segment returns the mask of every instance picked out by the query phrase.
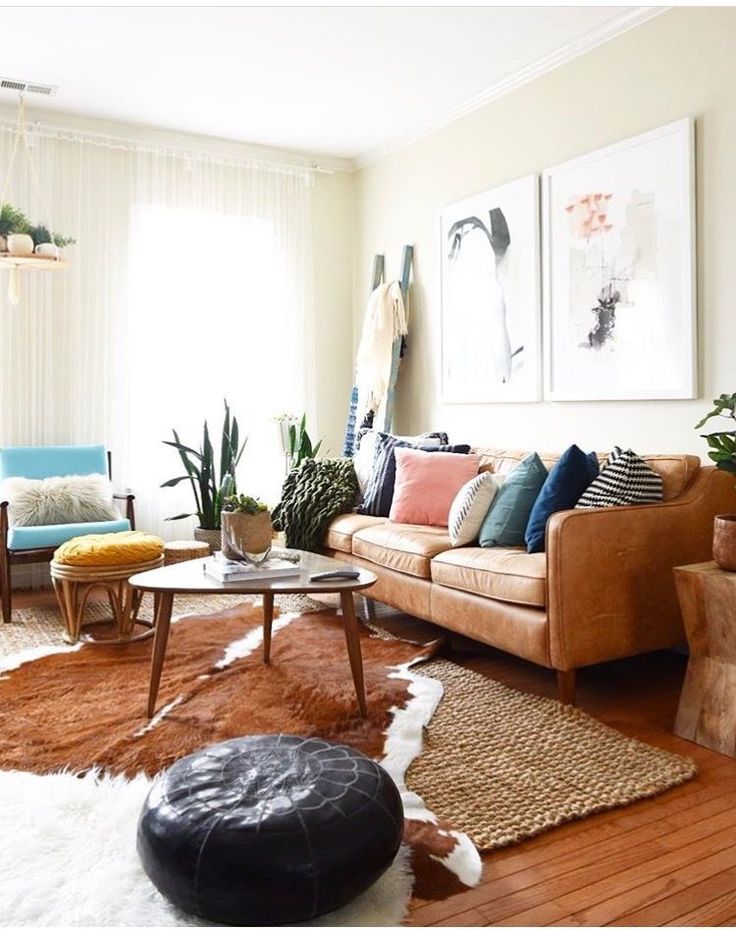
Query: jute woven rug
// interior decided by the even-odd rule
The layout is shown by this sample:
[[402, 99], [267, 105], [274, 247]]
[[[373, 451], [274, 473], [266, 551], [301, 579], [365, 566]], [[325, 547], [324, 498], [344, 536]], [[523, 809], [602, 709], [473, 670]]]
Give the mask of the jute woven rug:
[[[446, 659], [436, 657], [412, 667], [413, 675], [440, 683], [444, 693], [425, 730], [423, 746], [406, 774], [407, 784], [442, 821], [467, 834], [480, 850], [498, 848], [544, 831], [562, 823], [658, 794], [693, 777], [697, 769], [691, 760], [630, 739], [576, 709], [562, 706], [557, 701], [520, 693]], [[16, 610], [12, 624], [0, 629], [0, 656], [34, 648], [63, 645], [58, 614], [53, 609]], [[188, 596], [176, 600], [175, 615], [196, 615], [231, 609], [239, 603], [252, 605], [252, 598]], [[307, 598], [282, 598], [281, 611], [310, 612], [325, 607]], [[398, 665], [406, 659], [399, 640], [372, 627], [374, 637], [396, 643]], [[107, 614], [103, 603], [92, 605], [92, 619], [102, 620]], [[343, 644], [338, 640], [335, 661], [344, 664]], [[279, 663], [279, 674], [289, 673], [286, 664]]]
[[[63, 626], [59, 611], [53, 608], [14, 609], [11, 624], [0, 624], [0, 657], [36, 648], [61, 646], [65, 643], [62, 636]], [[255, 603], [259, 598], [252, 596], [183, 595], [176, 598], [173, 617], [208, 614], [219, 610], [228, 610], [239, 604]], [[322, 609], [324, 605], [305, 596], [293, 595], [275, 597], [275, 605], [283, 612], [305, 612]], [[90, 599], [85, 614], [85, 628], [110, 623], [110, 609], [103, 599]], [[143, 598], [140, 610], [141, 618], [152, 620], [152, 598], [148, 595]]]
[[471, 837], [479, 849], [488, 850], [517, 842], [563, 823], [652, 796], [692, 778], [698, 769], [690, 759], [652, 747], [627, 737], [582, 712], [551, 699], [521, 693], [445, 659], [433, 659], [422, 671], [443, 682], [444, 696], [428, 728], [422, 753], [412, 764], [407, 774], [407, 786], [420, 792], [426, 804]]

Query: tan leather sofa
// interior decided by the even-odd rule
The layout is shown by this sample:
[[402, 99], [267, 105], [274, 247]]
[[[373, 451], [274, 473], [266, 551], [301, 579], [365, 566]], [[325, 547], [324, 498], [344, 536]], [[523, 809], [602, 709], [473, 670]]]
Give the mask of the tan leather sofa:
[[[576, 668], [676, 645], [685, 641], [671, 570], [674, 566], [711, 560], [712, 521], [715, 514], [736, 511], [736, 493], [732, 476], [711, 467], [702, 467], [696, 455], [655, 455], [646, 459], [664, 480], [664, 503], [620, 508], [570, 510], [554, 514], [547, 523], [545, 554], [528, 554], [522, 549], [469, 547], [452, 549], [445, 529], [391, 523], [386, 519], [349, 513], [332, 521], [326, 539], [327, 552], [338, 559], [368, 568], [378, 576], [378, 582], [365, 593], [373, 599], [557, 671], [560, 699], [574, 703]], [[482, 469], [507, 474], [528, 452], [476, 449], [482, 456]], [[539, 455], [549, 469], [556, 459], [556, 454]]]

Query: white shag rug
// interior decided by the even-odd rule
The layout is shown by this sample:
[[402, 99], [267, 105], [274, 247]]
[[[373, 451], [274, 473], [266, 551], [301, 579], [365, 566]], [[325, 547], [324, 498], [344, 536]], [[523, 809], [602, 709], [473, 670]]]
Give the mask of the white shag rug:
[[[139, 812], [152, 781], [141, 775], [131, 780], [91, 773], [81, 778], [67, 772], [42, 776], [23, 772], [0, 772], [0, 926], [121, 926], [158, 927], [211, 925], [173, 908], [149, 881], [136, 854], [136, 831]], [[404, 845], [390, 868], [373, 886], [347, 906], [301, 926], [397, 926], [407, 914], [413, 879]]]

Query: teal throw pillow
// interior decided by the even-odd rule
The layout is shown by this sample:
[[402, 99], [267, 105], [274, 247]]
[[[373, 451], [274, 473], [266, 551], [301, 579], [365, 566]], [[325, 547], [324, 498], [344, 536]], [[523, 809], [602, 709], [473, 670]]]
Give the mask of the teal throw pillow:
[[498, 491], [480, 530], [479, 540], [482, 547], [516, 547], [525, 545], [525, 532], [533, 506], [548, 476], [547, 470], [536, 453], [532, 453], [521, 461], [510, 473]]

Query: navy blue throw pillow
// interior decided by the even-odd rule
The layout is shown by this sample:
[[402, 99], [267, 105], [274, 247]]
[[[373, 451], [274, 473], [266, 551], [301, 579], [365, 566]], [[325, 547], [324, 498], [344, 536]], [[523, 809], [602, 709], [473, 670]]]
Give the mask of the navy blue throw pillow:
[[372, 472], [365, 489], [362, 503], [358, 508], [359, 513], [367, 515], [389, 517], [394, 490], [396, 471], [395, 448], [413, 448], [429, 452], [441, 451], [462, 454], [469, 454], [470, 445], [426, 445], [400, 440], [389, 434], [384, 433], [378, 437]]
[[552, 467], [532, 509], [525, 535], [528, 553], [544, 552], [545, 548], [545, 532], [547, 521], [553, 513], [574, 508], [582, 495], [599, 473], [599, 465], [595, 453], [586, 454], [576, 445], [571, 445], [560, 457], [556, 464]]

